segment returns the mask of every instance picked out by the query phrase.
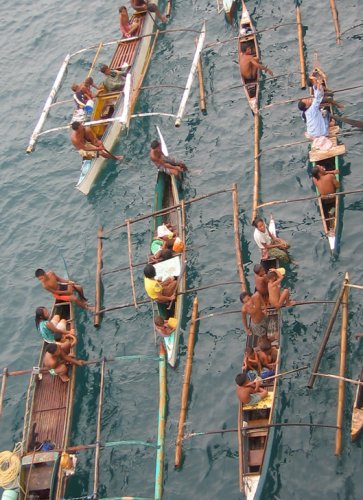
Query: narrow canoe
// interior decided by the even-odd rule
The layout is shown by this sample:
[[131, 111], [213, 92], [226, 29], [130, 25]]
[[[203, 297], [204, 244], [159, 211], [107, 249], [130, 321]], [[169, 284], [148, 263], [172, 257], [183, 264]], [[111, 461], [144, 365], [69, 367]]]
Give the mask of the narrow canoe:
[[[338, 253], [338, 245], [340, 201], [340, 196], [328, 196], [323, 198], [319, 198], [317, 202], [323, 226], [324, 232], [328, 240], [330, 249], [332, 254]], [[340, 163], [340, 155], [345, 154], [345, 145], [337, 143], [337, 134], [340, 130], [338, 126], [332, 125], [329, 128], [329, 137], [333, 144], [333, 147], [326, 151], [317, 150], [312, 148], [308, 157], [313, 165], [321, 165], [327, 170], [339, 170]], [[314, 59], [314, 65], [313, 74], [318, 74], [322, 77], [325, 88], [328, 90], [326, 74], [322, 70], [315, 52]], [[331, 104], [326, 106], [330, 113], [333, 114], [333, 107]], [[340, 182], [340, 176], [338, 172], [335, 176], [338, 182]], [[313, 95], [313, 89], [309, 88], [312, 95]], [[316, 188], [317, 195], [320, 195], [318, 189]], [[336, 190], [338, 192], [340, 188]]]
[[[155, 190], [154, 207], [154, 211], [158, 211], [179, 204], [182, 196], [182, 192], [179, 180], [175, 177], [162, 172], [158, 172]], [[167, 355], [167, 359], [169, 364], [174, 367], [176, 363], [178, 355], [178, 349], [184, 301], [184, 294], [178, 295], [173, 307], [169, 312], [165, 304], [157, 304], [158, 314], [164, 318], [173, 317], [177, 318], [177, 326], [174, 332], [169, 336], [163, 338]], [[169, 223], [176, 228], [177, 233], [185, 244], [185, 233], [183, 225], [181, 209], [179, 208], [164, 215], [158, 215], [153, 218], [151, 224], [152, 241], [158, 226], [165, 223]], [[181, 279], [177, 291], [179, 293], [184, 292], [186, 284], [185, 279], [185, 273]], [[158, 132], [160, 137], [163, 153], [168, 156], [168, 151], [164, 140], [158, 127]], [[179, 259], [179, 264], [180, 268], [184, 268], [185, 258], [185, 245], [183, 253], [177, 257], [173, 257]]]
[[[355, 399], [353, 407], [351, 429], [351, 438], [354, 442], [358, 437], [363, 428], [363, 387], [358, 385], [357, 387]], [[363, 367], [359, 379], [363, 383]]]
[[223, 6], [225, 13], [225, 15], [229, 23], [232, 23], [233, 21], [234, 16], [236, 12], [237, 4], [237, 0], [223, 0]]
[[[244, 2], [242, 0], [242, 14], [239, 26], [238, 45], [239, 62], [242, 54], [242, 49], [251, 45], [253, 55], [259, 58], [259, 50], [254, 26], [250, 15]], [[257, 113], [258, 109], [259, 82], [260, 74], [260, 70], [258, 70], [256, 79], [247, 83], [241, 73], [241, 80], [249, 105], [253, 113]]]
[[[268, 390], [268, 396], [257, 404], [253, 405], [239, 403], [238, 410], [238, 438], [240, 491], [246, 496], [247, 500], [252, 500], [255, 498], [260, 498], [256, 493], [263, 485], [262, 475], [264, 469], [268, 468], [271, 450], [271, 442], [273, 438], [273, 429], [268, 428], [262, 429], [248, 429], [251, 427], [261, 426], [271, 424], [273, 420], [274, 414], [275, 401], [277, 396], [277, 378], [268, 383], [263, 387]], [[272, 339], [277, 339], [272, 344], [278, 349], [275, 374], [279, 374], [280, 358], [280, 311], [274, 308], [268, 306], [267, 313], [269, 318], [268, 337]], [[278, 261], [275, 259], [270, 259], [260, 262], [266, 269], [278, 267]], [[253, 336], [247, 338], [247, 346], [255, 347], [257, 343], [257, 339]]]
[[[156, 29], [156, 25], [154, 21], [155, 15], [149, 12], [148, 14], [142, 15], [138, 30], [134, 35], [142, 37], [137, 40], [123, 42], [118, 45], [110, 63], [109, 68], [119, 70], [124, 63], [131, 65], [130, 74], [131, 72], [132, 88], [129, 109], [129, 114], [131, 114], [137, 100], [144, 77], [147, 71], [151, 55], [151, 47], [156, 36], [145, 36], [153, 33]], [[105, 118], [111, 118], [122, 117], [124, 109], [124, 96], [123, 92], [112, 92], [103, 94], [96, 99], [92, 116], [92, 120], [99, 120]], [[91, 160], [83, 160], [82, 164], [81, 173], [76, 188], [87, 196], [101, 170], [105, 165], [108, 160], [102, 157]], [[92, 129], [96, 136], [102, 140], [107, 150], [111, 151], [120, 135], [128, 126], [128, 119], [126, 123], [119, 121], [115, 121], [105, 125], [92, 125]], [[158, 5], [158, 0], [152, 2]]]
[[[65, 450], [69, 444], [71, 432], [72, 414], [76, 372], [75, 365], [71, 365], [69, 372], [69, 382], [62, 382], [58, 376], [53, 376], [48, 372], [38, 375], [32, 374], [30, 384], [31, 389], [28, 393], [26, 411], [24, 419], [23, 450], [21, 461], [20, 484], [20, 499], [29, 498], [47, 498], [56, 500], [64, 497], [68, 476], [73, 474], [75, 470], [76, 459], [75, 455], [63, 456], [61, 450]], [[74, 313], [72, 303], [55, 301], [51, 316], [58, 314], [69, 322], [67, 328], [75, 327], [74, 322]], [[43, 367], [43, 359], [47, 343], [43, 342], [38, 366]], [[75, 347], [71, 349], [71, 354], [75, 354]]]

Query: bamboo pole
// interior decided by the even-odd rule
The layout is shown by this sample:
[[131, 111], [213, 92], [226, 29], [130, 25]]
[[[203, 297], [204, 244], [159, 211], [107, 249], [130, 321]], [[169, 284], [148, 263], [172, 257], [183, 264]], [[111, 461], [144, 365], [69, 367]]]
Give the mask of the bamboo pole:
[[68, 53], [63, 62], [50, 92], [43, 108], [41, 115], [33, 132], [30, 139], [26, 152], [29, 153], [33, 152], [35, 144], [42, 128], [48, 115], [51, 105], [59, 89], [67, 68], [71, 56]]
[[128, 246], [129, 267], [130, 273], [130, 278], [131, 284], [134, 303], [136, 309], [138, 308], [136, 294], [134, 279], [133, 271], [132, 256], [132, 252], [131, 233], [130, 224], [128, 220], [127, 221], [127, 226]]
[[102, 411], [103, 407], [104, 387], [105, 367], [106, 363], [105, 358], [102, 362], [101, 371], [101, 376], [99, 398], [98, 408], [97, 425], [96, 436], [95, 461], [94, 474], [93, 497], [94, 500], [98, 500], [99, 471], [100, 449], [101, 445], [100, 441], [101, 435]]
[[[198, 71], [199, 92], [199, 104], [200, 110], [204, 113], [206, 110], [206, 105], [205, 92], [203, 80], [203, 74], [201, 56], [200, 58], [199, 56], [197, 72]], [[197, 41], [196, 39], [196, 43], [197, 45]]]
[[2, 373], [2, 381], [0, 395], [0, 416], [2, 415], [3, 407], [3, 403], [5, 395], [6, 385], [8, 373], [8, 369], [7, 368], [3, 368]]
[[259, 160], [259, 127], [260, 119], [259, 112], [254, 114], [254, 180], [253, 197], [252, 220], [256, 220], [258, 203], [259, 185], [259, 171], [260, 167]]
[[332, 198], [336, 196], [343, 196], [349, 194], [354, 194], [363, 192], [363, 189], [355, 189], [357, 190], [341, 191], [343, 192], [332, 193], [328, 195], [311, 196], [299, 198], [282, 200], [278, 200], [262, 203], [256, 206], [259, 208], [281, 204], [287, 203], [298, 202], [321, 199], [327, 199]]
[[328, 378], [334, 379], [352, 384], [357, 385], [363, 386], [363, 381], [357, 380], [352, 379], [344, 377], [331, 374], [327, 374], [318, 372], [319, 373], [314, 373], [314, 375], [323, 377]]
[[163, 342], [160, 345], [160, 356], [162, 360], [159, 366], [159, 404], [158, 427], [158, 436], [157, 445], [158, 445], [156, 461], [155, 480], [155, 489], [154, 496], [155, 500], [161, 500], [163, 492], [163, 479], [164, 457], [165, 431], [166, 409], [166, 352]]
[[339, 24], [338, 13], [336, 7], [335, 0], [330, 0], [330, 5], [332, 13], [333, 21], [335, 29], [336, 35], [336, 43], [339, 45], [341, 42], [341, 37]]
[[97, 49], [95, 56], [93, 60], [90, 68], [88, 72], [87, 77], [90, 77], [94, 69], [96, 62], [98, 58], [103, 45], [103, 42], [101, 41]]
[[339, 294], [336, 300], [336, 302], [331, 314], [328, 325], [325, 332], [320, 345], [318, 353], [316, 357], [310, 377], [308, 382], [307, 387], [311, 389], [313, 387], [316, 377], [317, 376], [313, 374], [318, 372], [320, 364], [323, 354], [331, 333], [338, 311], [344, 295], [346, 281], [346, 277], [345, 277]]
[[363, 25], [363, 23], [359, 23], [359, 24], [351, 26], [351, 27], [347, 29], [342, 32], [340, 32], [340, 40], [342, 37], [342, 35], [351, 30], [357, 28], [355, 27], [359, 27]]
[[[176, 204], [170, 207], [139, 216], [133, 219], [129, 219], [130, 224], [131, 224], [153, 217], [160, 215], [164, 215], [173, 211], [181, 207], [181, 203]], [[185, 200], [184, 203], [185, 206], [191, 204], [195, 202], [200, 201], [219, 194], [226, 193], [231, 191], [231, 189], [223, 189], [211, 193], [193, 198], [189, 200]], [[109, 229], [104, 232], [104, 234], [108, 234], [113, 231], [127, 226], [127, 223], [124, 223]]]
[[170, 18], [171, 14], [172, 6], [172, 0], [168, 0], [167, 3], [165, 15], [168, 18]]
[[303, 32], [301, 18], [301, 12], [300, 7], [298, 4], [296, 7], [296, 18], [298, 37], [299, 58], [300, 62], [301, 80], [301, 88], [305, 88], [306, 86], [305, 62], [304, 58], [303, 41]]
[[[349, 288], [345, 286], [344, 291], [342, 305], [341, 337], [340, 348], [340, 360], [339, 377], [344, 378], [345, 376], [346, 362], [347, 340], [348, 310]], [[338, 387], [337, 421], [337, 427], [339, 427], [336, 432], [336, 436], [335, 455], [337, 456], [341, 455], [342, 449], [342, 433], [344, 414], [344, 406], [345, 384], [344, 380], [339, 380]], [[346, 271], [345, 276], [345, 283], [349, 283], [349, 275]]]
[[97, 232], [97, 256], [96, 273], [95, 296], [95, 302], [94, 325], [95, 327], [99, 327], [101, 322], [101, 318], [100, 311], [101, 308], [102, 274], [103, 261], [102, 256], [102, 249], [103, 245], [102, 243], [103, 233], [103, 229], [100, 225]]
[[242, 292], [247, 291], [247, 286], [243, 269], [243, 261], [241, 249], [239, 226], [239, 218], [238, 195], [237, 185], [238, 184], [234, 183], [232, 189], [233, 214], [234, 232], [235, 250], [237, 267], [241, 284], [241, 288]]
[[196, 321], [198, 313], [198, 297], [195, 297], [193, 305], [190, 329], [188, 339], [187, 354], [182, 387], [181, 404], [179, 418], [178, 429], [175, 448], [174, 466], [176, 469], [181, 467], [182, 459], [182, 449], [184, 432], [184, 428], [188, 407], [189, 389], [192, 370], [193, 357], [194, 351], [195, 337]]
[[360, 289], [363, 290], [363, 286], [362, 285], [348, 284], [347, 282], [346, 286], [350, 288]]
[[189, 75], [187, 81], [183, 96], [181, 100], [177, 114], [177, 117], [175, 122], [175, 126], [178, 127], [181, 125], [181, 121], [184, 113], [188, 98], [190, 93], [194, 78], [201, 52], [204, 43], [206, 32], [206, 27], [204, 21], [202, 28], [199, 38], [196, 51], [195, 52], [194, 57]]

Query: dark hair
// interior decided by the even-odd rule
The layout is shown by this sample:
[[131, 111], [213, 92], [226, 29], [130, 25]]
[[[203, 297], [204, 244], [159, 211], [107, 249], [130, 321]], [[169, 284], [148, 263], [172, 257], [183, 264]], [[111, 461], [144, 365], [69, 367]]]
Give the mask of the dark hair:
[[253, 269], [254, 273], [257, 274], [262, 270], [260, 269], [264, 269], [264, 268], [261, 264], [256, 264]]
[[45, 307], [43, 306], [41, 306], [36, 308], [35, 317], [35, 324], [37, 329], [39, 330], [39, 325], [41, 321], [45, 319], [44, 315], [44, 311]]
[[121, 6], [119, 9], [120, 14], [122, 10], [127, 10], [125, 6]]
[[275, 278], [275, 280], [278, 276], [276, 272], [274, 271], [270, 271], [267, 273], [267, 277], [268, 279]]
[[302, 118], [305, 123], [306, 123], [306, 116], [305, 112], [307, 109], [306, 105], [301, 99], [298, 103], [298, 108], [302, 113]]
[[159, 326], [163, 326], [164, 325], [164, 321], [162, 317], [158, 315], [156, 317], [155, 315], [154, 321], [155, 325]]
[[150, 147], [153, 149], [155, 149], [160, 146], [160, 142], [157, 140], [153, 140], [151, 143]]
[[144, 273], [145, 277], [152, 279], [156, 276], [156, 272], [154, 266], [151, 264], [147, 264], [144, 269]]
[[58, 333], [54, 333], [54, 339], [56, 342], [60, 342], [62, 338], [62, 334]]
[[314, 166], [312, 170], [312, 176], [317, 179], [321, 178], [320, 177], [320, 170], [318, 166]]
[[92, 77], [87, 77], [84, 82], [86, 84], [90, 84], [91, 86], [94, 82]]
[[100, 66], [100, 70], [102, 73], [106, 73], [105, 72], [108, 68], [108, 66], [104, 64], [103, 64], [101, 65]]
[[240, 373], [235, 377], [235, 381], [238, 386], [243, 386], [247, 379], [247, 377], [246, 373]]
[[72, 122], [71, 127], [73, 130], [77, 130], [80, 127], [81, 123], [77, 121], [73, 121], [75, 122]]
[[71, 88], [73, 92], [77, 92], [79, 87], [80, 86], [76, 83], [72, 84]]
[[258, 342], [258, 347], [259, 345], [260, 350], [264, 352], [269, 350], [270, 348], [271, 350], [271, 343], [269, 339], [267, 338], [260, 338]]
[[244, 298], [248, 296], [249, 296], [251, 295], [247, 292], [242, 292], [240, 295], [240, 301], [243, 303]]
[[258, 221], [259, 222], [261, 221], [264, 222], [262, 218], [260, 217], [257, 218], [252, 221], [252, 225], [257, 228]]
[[58, 347], [56, 343], [49, 343], [47, 347], [46, 348], [46, 352], [53, 354], [56, 352]]
[[162, 261], [168, 260], [169, 259], [173, 257], [173, 253], [172, 250], [168, 249], [162, 249], [160, 252], [160, 257]]
[[169, 239], [165, 241], [165, 245], [166, 249], [172, 250], [174, 243], [174, 239], [172, 238], [173, 239]]
[[36, 270], [35, 273], [35, 277], [37, 277], [37, 278], [41, 276], [44, 276], [45, 275], [45, 271], [42, 269], [40, 268]]

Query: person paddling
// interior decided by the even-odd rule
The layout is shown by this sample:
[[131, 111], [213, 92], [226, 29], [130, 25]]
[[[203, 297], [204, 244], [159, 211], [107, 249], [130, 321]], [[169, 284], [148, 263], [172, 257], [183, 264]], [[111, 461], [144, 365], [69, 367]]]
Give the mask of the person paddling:
[[114, 155], [107, 150], [101, 140], [98, 139], [92, 131], [90, 127], [86, 127], [81, 123], [77, 121], [74, 121], [71, 126], [72, 130], [71, 137], [71, 141], [74, 146], [82, 157], [84, 159], [90, 160], [101, 156], [105, 158], [110, 158], [118, 161], [124, 159], [123, 155]]

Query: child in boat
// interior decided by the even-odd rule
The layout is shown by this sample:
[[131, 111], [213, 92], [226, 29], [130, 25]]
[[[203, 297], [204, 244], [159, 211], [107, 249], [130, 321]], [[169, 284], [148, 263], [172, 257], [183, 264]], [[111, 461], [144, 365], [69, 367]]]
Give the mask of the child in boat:
[[267, 275], [268, 281], [268, 288], [270, 305], [278, 309], [284, 306], [290, 306], [295, 304], [295, 302], [290, 300], [290, 293], [288, 289], [281, 290], [281, 283], [284, 277], [280, 270], [276, 269], [270, 269]]
[[274, 370], [275, 372], [277, 357], [277, 348], [273, 347], [269, 339], [265, 338], [261, 338], [258, 342], [258, 346], [260, 350], [258, 352], [258, 356], [260, 363], [262, 367], [271, 370], [271, 375], [273, 375]]
[[255, 291], [259, 293], [265, 305], [267, 305], [269, 301], [268, 290], [268, 281], [266, 272], [264, 268], [261, 264], [256, 264], [254, 267]]
[[43, 359], [44, 367], [49, 369], [49, 373], [53, 376], [58, 375], [62, 382], [69, 382], [68, 372], [68, 368], [66, 363], [75, 365], [80, 366], [84, 365], [84, 361], [76, 359], [72, 356], [67, 355], [60, 346], [55, 343], [51, 343], [46, 347], [46, 351]]
[[175, 331], [177, 324], [177, 319], [172, 317], [166, 320], [165, 320], [160, 316], [156, 316], [154, 320], [155, 328], [155, 329], [162, 337], [166, 337], [170, 336], [173, 331]]
[[120, 29], [121, 33], [123, 36], [128, 38], [134, 35], [137, 31], [139, 27], [140, 23], [140, 18], [137, 16], [134, 17], [132, 21], [129, 18], [128, 12], [126, 7], [122, 5], [119, 9], [120, 25]]

